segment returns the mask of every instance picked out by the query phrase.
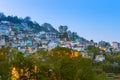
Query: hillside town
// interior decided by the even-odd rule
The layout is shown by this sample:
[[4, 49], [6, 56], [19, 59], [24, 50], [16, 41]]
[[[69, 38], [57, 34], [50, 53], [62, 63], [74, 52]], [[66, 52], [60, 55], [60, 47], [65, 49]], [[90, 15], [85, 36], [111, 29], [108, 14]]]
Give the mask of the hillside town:
[[[84, 77], [78, 77], [77, 76], [78, 80], [83, 79], [89, 80], [89, 71], [92, 72], [91, 76], [94, 76], [92, 80], [97, 80], [106, 78], [106, 80], [113, 80], [117, 78], [118, 78], [119, 80], [120, 76], [115, 74], [120, 73], [118, 69], [120, 69], [119, 67], [120, 63], [119, 64], [120, 56], [119, 54], [120, 50], [120, 43], [118, 42], [112, 42], [112, 44], [106, 41], [94, 42], [94, 40], [88, 40], [84, 38], [79, 36], [76, 32], [73, 32], [67, 28], [69, 27], [65, 25], [66, 26], [60, 25], [58, 28], [58, 30], [54, 28], [51, 24], [47, 23], [40, 25], [36, 22], [35, 21], [33, 22], [30, 17], [20, 18], [16, 16], [6, 16], [2, 13], [0, 13], [0, 50], [1, 54], [0, 56], [1, 62], [5, 61], [5, 59], [7, 63], [3, 63], [9, 65], [7, 68], [6, 72], [1, 72], [2, 75], [11, 74], [11, 76], [8, 75], [7, 77], [0, 75], [1, 78], [6, 79], [10, 77], [14, 80], [18, 79], [23, 80], [29, 80], [27, 79], [34, 80], [40, 80], [38, 79], [44, 80], [45, 78], [49, 80], [62, 80], [60, 79], [56, 79], [57, 77], [61, 77], [66, 80], [72, 80], [76, 77], [75, 76], [71, 77], [69, 75], [74, 74], [74, 70], [75, 70], [75, 75], [78, 75], [77, 71], [79, 70], [83, 70], [83, 72], [85, 72], [85, 68], [88, 69], [88, 72], [84, 73], [86, 76]], [[58, 71], [61, 74], [65, 73], [66, 75], [66, 71], [68, 69], [70, 74], [67, 73], [66, 77], [58, 75], [57, 74]], [[63, 72], [59, 71], [62, 67], [63, 66], [67, 69], [65, 71], [63, 67]], [[7, 66], [1, 63], [0, 66], [2, 68], [5, 70], [3, 66]], [[74, 65], [77, 68], [75, 69], [74, 67], [70, 67]], [[62, 62], [67, 61], [67, 64]], [[103, 74], [104, 74], [105, 71], [106, 75], [100, 75]], [[59, 69], [57, 69], [58, 67], [59, 65]], [[78, 62], [81, 61], [80, 63]], [[32, 74], [34, 73], [35, 75]], [[89, 65], [89, 69], [88, 68]]]
[[120, 22], [120, 0], [0, 0], [0, 80], [120, 80]]
[[[112, 52], [117, 53], [115, 52], [120, 52], [120, 43], [118, 42], [113, 42], [111, 45], [109, 42], [101, 41], [97, 43], [92, 40], [90, 40], [90, 41], [78, 36], [77, 33], [69, 31], [67, 26], [60, 26], [58, 31], [51, 26], [53, 25], [46, 23], [45, 23], [41, 26], [45, 29], [43, 30], [37, 31], [33, 28], [29, 27], [29, 25], [27, 21], [29, 17], [25, 17], [27, 18], [23, 20], [25, 21], [21, 23], [14, 22], [14, 23], [9, 21], [11, 20], [6, 20], [2, 19], [3, 14], [1, 12], [0, 29], [0, 47], [5, 46], [9, 46], [17, 49], [23, 53], [27, 54], [36, 52], [37, 51], [41, 49], [48, 50], [50, 50], [58, 46], [62, 47], [66, 47], [74, 50], [81, 51], [85, 51], [88, 46], [95, 46], [106, 52]], [[18, 17], [17, 19], [19, 20]]]

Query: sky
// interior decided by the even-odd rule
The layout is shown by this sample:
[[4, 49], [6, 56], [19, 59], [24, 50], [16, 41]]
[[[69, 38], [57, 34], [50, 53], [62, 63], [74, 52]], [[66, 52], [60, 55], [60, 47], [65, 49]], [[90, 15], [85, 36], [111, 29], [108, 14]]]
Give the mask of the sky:
[[22, 17], [30, 16], [32, 20], [37, 22], [41, 24], [40, 25], [46, 22], [49, 23], [55, 27], [53, 28], [59, 29], [57, 28], [61, 25], [66, 25], [68, 26], [68, 30], [70, 30], [73, 32], [77, 32], [79, 36], [83, 37], [89, 40], [93, 40], [96, 42], [103, 40], [109, 42], [117, 41], [120, 42], [120, 4], [120, 0], [0, 0], [0, 12], [2, 12], [6, 15], [12, 15]]

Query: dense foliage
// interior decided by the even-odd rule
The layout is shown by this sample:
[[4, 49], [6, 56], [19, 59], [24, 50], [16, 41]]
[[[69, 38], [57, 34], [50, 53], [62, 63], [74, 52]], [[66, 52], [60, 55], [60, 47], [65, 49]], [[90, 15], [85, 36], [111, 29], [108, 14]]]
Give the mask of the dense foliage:
[[73, 57], [71, 57], [71, 56], [74, 51], [71, 50], [67, 48], [64, 48], [58, 47], [50, 51], [50, 52], [42, 50], [38, 51], [34, 53], [32, 53], [28, 55], [24, 55], [24, 54], [20, 52], [15, 49], [8, 47], [2, 47], [4, 48], [0, 49], [0, 75], [2, 79], [3, 80], [11, 79], [25, 80], [31, 79], [38, 80], [104, 80], [110, 80], [105, 76], [103, 72], [100, 73], [102, 74], [96, 74], [96, 72], [94, 68], [90, 59], [82, 58], [81, 55]]

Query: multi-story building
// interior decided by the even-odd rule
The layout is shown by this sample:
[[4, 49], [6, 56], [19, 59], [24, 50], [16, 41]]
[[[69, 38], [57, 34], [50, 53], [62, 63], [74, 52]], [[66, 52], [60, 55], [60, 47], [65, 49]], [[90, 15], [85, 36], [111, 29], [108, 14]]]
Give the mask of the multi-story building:
[[112, 42], [112, 47], [115, 49], [120, 49], [120, 43], [116, 42]]

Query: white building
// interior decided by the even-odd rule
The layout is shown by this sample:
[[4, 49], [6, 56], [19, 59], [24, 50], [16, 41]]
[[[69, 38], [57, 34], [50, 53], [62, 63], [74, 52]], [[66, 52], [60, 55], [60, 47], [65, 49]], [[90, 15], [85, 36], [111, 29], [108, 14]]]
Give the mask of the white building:
[[119, 49], [120, 47], [120, 43], [116, 42], [112, 42], [112, 47], [115, 49]]

